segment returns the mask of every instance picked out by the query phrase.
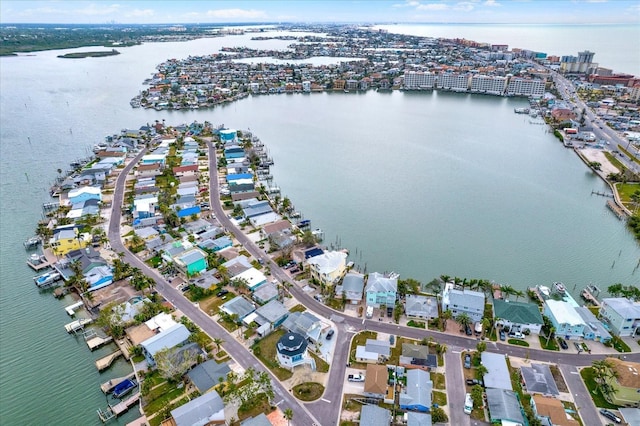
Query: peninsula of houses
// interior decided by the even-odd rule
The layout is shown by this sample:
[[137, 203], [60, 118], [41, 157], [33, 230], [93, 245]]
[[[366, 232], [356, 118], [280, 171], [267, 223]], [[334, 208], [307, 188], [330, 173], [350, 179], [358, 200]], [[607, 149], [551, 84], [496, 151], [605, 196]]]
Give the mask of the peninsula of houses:
[[98, 370], [106, 370], [120, 356], [130, 361], [133, 370], [128, 377], [113, 378], [100, 387], [108, 394], [107, 407], [95, 407], [103, 423], [138, 405], [142, 417], [130, 424], [171, 425], [219, 424], [257, 426], [290, 424], [391, 425], [466, 424], [471, 418], [479, 424], [526, 425], [592, 425], [623, 421], [638, 425], [640, 397], [640, 290], [619, 284], [606, 288], [611, 297], [599, 298], [600, 288], [588, 287], [576, 301], [560, 282], [537, 286], [525, 292], [485, 280], [440, 276], [427, 284], [388, 273], [359, 271], [346, 250], [322, 245], [321, 234], [272, 183], [268, 169], [273, 163], [261, 141], [254, 134], [197, 122], [171, 127], [160, 121], [108, 137], [89, 161], [77, 161], [68, 177], [61, 175], [52, 191], [60, 202], [43, 206], [48, 216], [37, 228], [38, 237], [25, 243], [29, 249], [38, 248], [27, 261], [37, 272], [36, 284], [75, 301], [65, 309], [74, 318], [65, 328], [84, 337], [90, 350], [109, 344], [114, 350], [95, 362]]

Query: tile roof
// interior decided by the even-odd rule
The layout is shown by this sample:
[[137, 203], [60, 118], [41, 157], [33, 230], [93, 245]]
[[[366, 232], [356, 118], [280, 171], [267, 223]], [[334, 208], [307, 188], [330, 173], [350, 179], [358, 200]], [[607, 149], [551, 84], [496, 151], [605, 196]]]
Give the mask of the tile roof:
[[493, 303], [494, 307], [494, 317], [497, 319], [503, 319], [518, 324], [543, 324], [542, 316], [537, 305], [532, 303], [516, 302], [506, 301], [498, 299], [494, 299]]

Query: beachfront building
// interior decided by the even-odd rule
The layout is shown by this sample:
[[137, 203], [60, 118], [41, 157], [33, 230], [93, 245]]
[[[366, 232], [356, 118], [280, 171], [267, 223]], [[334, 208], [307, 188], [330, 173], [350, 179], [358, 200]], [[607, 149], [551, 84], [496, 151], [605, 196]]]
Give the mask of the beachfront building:
[[463, 313], [467, 314], [472, 321], [475, 322], [481, 321], [484, 313], [485, 299], [485, 295], [481, 292], [464, 289], [461, 290], [454, 287], [454, 283], [450, 282], [445, 285], [442, 297], [442, 312], [450, 310], [454, 318]]
[[407, 381], [402, 393], [399, 396], [399, 404], [401, 409], [422, 412], [430, 412], [432, 403], [432, 396], [433, 384], [430, 378], [430, 373], [420, 369], [413, 369], [406, 372], [406, 377]]
[[458, 92], [467, 92], [469, 88], [470, 75], [464, 73], [462, 74], [450, 72], [445, 72], [438, 75], [438, 88], [444, 90], [448, 90]]
[[563, 337], [568, 340], [583, 339], [584, 331], [586, 325], [583, 319], [576, 311], [574, 306], [568, 302], [550, 299], [545, 301], [544, 308], [544, 313], [551, 321], [555, 330], [556, 335]]
[[404, 90], [427, 89], [433, 89], [436, 85], [437, 79], [437, 75], [433, 73], [429, 72], [415, 71], [407, 71], [404, 75]]
[[619, 337], [634, 336], [640, 332], [640, 302], [635, 302], [623, 297], [615, 298], [604, 298], [600, 310], [600, 316], [606, 324], [610, 327], [611, 333]]
[[346, 263], [347, 253], [340, 251], [332, 251], [328, 252], [325, 252], [317, 256], [307, 259], [307, 263], [311, 273], [312, 278], [322, 285], [328, 286], [332, 286], [338, 282], [343, 277], [346, 272]]
[[476, 74], [471, 77], [471, 92], [478, 93], [489, 94], [501, 96], [504, 94], [506, 88], [507, 82], [507, 78], [503, 76], [492, 76]]
[[512, 96], [525, 96], [538, 99], [544, 97], [546, 81], [542, 79], [535, 79], [520, 77], [510, 77], [506, 90], [507, 95]]
[[222, 399], [216, 391], [212, 391], [202, 395], [171, 411], [171, 415], [175, 426], [190, 426], [201, 425], [205, 426], [216, 425], [222, 425], [226, 424], [224, 409], [224, 403]]
[[81, 234], [77, 228], [64, 228], [54, 230], [54, 234], [49, 241], [50, 246], [53, 252], [56, 256], [63, 256], [72, 251], [87, 247], [91, 243], [92, 239], [91, 235], [87, 233]]
[[190, 335], [189, 330], [182, 324], [178, 323], [159, 333], [149, 338], [141, 343], [142, 350], [148, 365], [152, 367], [156, 365], [155, 355], [162, 350], [167, 349], [171, 349], [186, 342]]
[[532, 303], [507, 301], [499, 299], [493, 299], [493, 305], [495, 324], [504, 327], [508, 327], [512, 331], [523, 332], [527, 330], [534, 334], [539, 334], [544, 322], [538, 306]]
[[278, 361], [283, 367], [291, 369], [295, 367], [310, 362], [307, 359], [307, 341], [303, 335], [292, 332], [288, 332], [279, 339], [276, 346], [277, 352], [277, 357]]
[[375, 272], [368, 275], [365, 291], [366, 297], [366, 305], [378, 308], [383, 305], [394, 308], [397, 297], [397, 276], [391, 277]]
[[97, 187], [84, 186], [79, 188], [70, 190], [67, 195], [68, 195], [68, 200], [71, 205], [80, 203], [89, 200], [93, 200], [102, 201], [101, 189]]
[[617, 377], [609, 377], [607, 380], [614, 390], [610, 397], [610, 402], [616, 405], [621, 406], [636, 407], [640, 405], [640, 363], [627, 361], [611, 357], [605, 359], [613, 366], [612, 369], [616, 374]]

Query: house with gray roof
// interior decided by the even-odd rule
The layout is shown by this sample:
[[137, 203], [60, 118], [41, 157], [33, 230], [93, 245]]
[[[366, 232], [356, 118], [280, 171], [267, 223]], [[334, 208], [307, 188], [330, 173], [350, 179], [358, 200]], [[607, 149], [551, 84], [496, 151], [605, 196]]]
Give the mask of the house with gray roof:
[[537, 393], [550, 396], [559, 396], [559, 391], [554, 378], [548, 365], [533, 363], [529, 366], [522, 366], [521, 369], [522, 376], [526, 386], [526, 391], [529, 393]]
[[484, 383], [486, 388], [494, 388], [499, 389], [512, 390], [512, 386], [509, 372], [505, 357], [505, 355], [488, 352], [484, 351], [481, 355], [481, 362], [487, 369], [487, 373], [483, 376]]
[[209, 289], [220, 284], [220, 280], [214, 275], [218, 272], [217, 269], [212, 269], [204, 272], [189, 280], [189, 283], [204, 289]]
[[509, 327], [510, 330], [521, 332], [528, 329], [532, 333], [539, 334], [544, 322], [538, 305], [531, 303], [507, 301], [494, 298], [493, 302], [495, 323], [504, 327]]
[[424, 369], [428, 371], [431, 369], [437, 368], [437, 355], [429, 353], [429, 347], [425, 345], [414, 344], [410, 343], [402, 343], [402, 351], [399, 360], [399, 365], [409, 368], [417, 368]]
[[383, 408], [376, 405], [363, 405], [360, 416], [360, 424], [370, 426], [389, 426], [391, 422], [391, 412], [388, 410]]
[[322, 324], [320, 320], [310, 313], [305, 311], [306, 312], [291, 312], [281, 325], [288, 331], [298, 333], [304, 336], [309, 340], [315, 343], [319, 341], [322, 330]]
[[420, 369], [411, 369], [406, 372], [407, 383], [399, 397], [400, 408], [406, 410], [425, 412], [430, 412], [432, 403], [432, 394], [433, 384], [430, 378], [430, 373]]
[[467, 314], [473, 322], [481, 321], [484, 313], [485, 299], [485, 295], [481, 292], [463, 289], [457, 289], [454, 287], [454, 283], [447, 283], [443, 292], [442, 299], [442, 311], [450, 310], [454, 318], [463, 313]]
[[200, 241], [204, 241], [208, 239], [214, 240], [219, 236], [224, 233], [224, 229], [217, 227], [213, 227], [203, 232], [199, 233], [198, 234], [198, 238]]
[[251, 269], [253, 266], [247, 257], [243, 255], [234, 258], [222, 264], [228, 272], [229, 276], [232, 277], [239, 275], [247, 270]]
[[389, 341], [385, 340], [367, 339], [365, 345], [360, 345], [356, 347], [356, 360], [359, 362], [371, 363], [384, 362], [390, 357], [390, 345]]
[[148, 364], [151, 366], [155, 366], [155, 354], [164, 349], [170, 349], [187, 341], [191, 333], [189, 331], [183, 324], [175, 324], [167, 329], [151, 337], [140, 344]]
[[252, 294], [252, 298], [258, 303], [262, 305], [268, 302], [277, 298], [279, 293], [277, 285], [271, 282], [267, 282], [256, 289]]
[[349, 272], [344, 276], [341, 287], [346, 297], [347, 303], [357, 304], [362, 301], [364, 285], [364, 275], [354, 272]]
[[405, 300], [405, 312], [408, 317], [431, 319], [439, 316], [438, 309], [437, 298], [418, 295], [407, 294]]
[[635, 336], [640, 332], [640, 302], [633, 301], [629, 299], [621, 297], [615, 298], [603, 298], [600, 311], [600, 315], [609, 326], [612, 334], [620, 337]]
[[254, 417], [249, 418], [240, 423], [241, 426], [272, 426], [272, 424], [264, 413], [260, 413], [260, 414]]
[[416, 412], [408, 411], [410, 412], [406, 412], [404, 416], [406, 421], [407, 426], [432, 426], [432, 419], [431, 414]]
[[248, 315], [255, 311], [255, 306], [250, 302], [240, 295], [229, 301], [220, 306], [220, 310], [225, 313], [231, 316], [233, 315], [237, 315], [236, 321], [239, 323]]
[[255, 319], [258, 324], [263, 325], [266, 323], [270, 324], [273, 329], [274, 329], [281, 325], [288, 316], [290, 312], [286, 308], [282, 303], [276, 300], [272, 300], [264, 305], [260, 307], [255, 311], [258, 316], [259, 317]]
[[486, 392], [487, 402], [491, 423], [500, 423], [504, 421], [512, 422], [521, 425], [525, 424], [525, 418], [517, 394], [510, 390], [490, 388], [486, 388]]
[[220, 383], [220, 377], [226, 382], [227, 375], [231, 370], [227, 363], [218, 363], [213, 360], [208, 360], [191, 369], [187, 374], [188, 378], [202, 395]]
[[382, 305], [394, 307], [395, 306], [397, 289], [397, 276], [389, 276], [375, 272], [368, 275], [365, 291], [366, 295], [366, 302], [367, 306], [371, 306], [378, 308]]
[[597, 319], [595, 315], [590, 311], [588, 307], [576, 307], [575, 309], [584, 321], [586, 325], [583, 332], [583, 337], [588, 340], [601, 341], [599, 342], [605, 343], [611, 340], [612, 336], [601, 321]]
[[216, 424], [225, 424], [224, 405], [223, 401], [217, 392], [211, 391], [171, 411], [172, 416], [176, 426], [202, 426]]

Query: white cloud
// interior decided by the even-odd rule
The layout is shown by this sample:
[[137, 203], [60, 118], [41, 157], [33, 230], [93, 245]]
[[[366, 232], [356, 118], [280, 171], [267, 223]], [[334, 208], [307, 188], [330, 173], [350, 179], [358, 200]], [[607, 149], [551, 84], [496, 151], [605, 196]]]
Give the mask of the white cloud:
[[470, 2], [459, 2], [454, 6], [454, 10], [459, 11], [465, 12], [469, 12], [473, 10], [474, 8], [474, 4]]
[[500, 6], [500, 4], [495, 0], [486, 0], [483, 4], [484, 6], [493, 7]]
[[151, 17], [155, 16], [155, 11], [152, 9], [135, 9], [125, 14], [126, 17], [138, 18], [141, 17]]
[[264, 11], [252, 9], [218, 9], [216, 10], [210, 10], [205, 13], [207, 17], [222, 19], [236, 19], [240, 20], [245, 19], [252, 19], [265, 18], [268, 16]]
[[418, 4], [416, 7], [417, 10], [422, 11], [437, 11], [448, 10], [450, 6], [444, 3], [429, 3], [427, 4]]
[[113, 14], [118, 13], [121, 11], [122, 6], [118, 4], [104, 5], [98, 5], [93, 3], [85, 7], [80, 9], [76, 9], [72, 12], [79, 15], [90, 16], [101, 16]]

